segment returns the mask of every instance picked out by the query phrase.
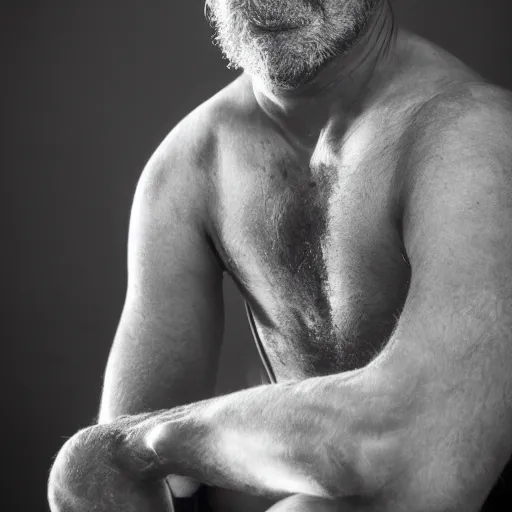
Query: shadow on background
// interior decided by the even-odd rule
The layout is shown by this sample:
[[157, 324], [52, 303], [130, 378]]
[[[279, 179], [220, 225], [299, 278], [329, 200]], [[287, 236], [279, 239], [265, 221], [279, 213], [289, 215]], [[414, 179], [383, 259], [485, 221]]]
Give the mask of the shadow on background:
[[[210, 42], [211, 33], [203, 17], [203, 3], [197, 0], [175, 2], [168, 0], [110, 2], [68, 1], [6, 2], [0, 10], [2, 132], [1, 177], [3, 241], [2, 287], [2, 413], [4, 466], [2, 510], [46, 511], [46, 478], [53, 455], [71, 433], [94, 420], [97, 410], [104, 367], [123, 303], [126, 277], [126, 242], [129, 212], [135, 185], [146, 160], [169, 130], [187, 113], [235, 77]], [[445, 47], [489, 79], [512, 89], [510, 18], [506, 0], [398, 0], [394, 2], [398, 19], [411, 29]], [[219, 392], [227, 392], [257, 381], [260, 368], [241, 302], [231, 281], [226, 281], [226, 340], [219, 376]]]

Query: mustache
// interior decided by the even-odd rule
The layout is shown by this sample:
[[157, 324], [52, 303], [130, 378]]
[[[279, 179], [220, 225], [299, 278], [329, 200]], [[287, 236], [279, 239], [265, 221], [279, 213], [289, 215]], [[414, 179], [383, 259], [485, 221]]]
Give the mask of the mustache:
[[257, 25], [268, 26], [277, 26], [286, 24], [293, 20], [293, 24], [297, 26], [305, 25], [309, 23], [312, 15], [322, 9], [319, 0], [206, 0], [204, 9], [205, 17], [211, 25], [219, 17], [215, 14], [222, 8], [223, 12], [237, 18], [242, 17]]

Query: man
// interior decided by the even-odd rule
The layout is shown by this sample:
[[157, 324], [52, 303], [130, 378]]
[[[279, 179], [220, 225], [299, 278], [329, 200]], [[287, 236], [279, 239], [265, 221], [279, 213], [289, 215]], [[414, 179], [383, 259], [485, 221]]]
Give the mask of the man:
[[[167, 511], [187, 505], [201, 483], [209, 487], [206, 500], [214, 511], [479, 511], [512, 453], [512, 100], [509, 93], [489, 84], [445, 51], [395, 26], [389, 2], [382, 0], [212, 0], [207, 6], [224, 54], [245, 73], [183, 120], [162, 143], [145, 168], [136, 191], [130, 225], [127, 297], [107, 368], [99, 424], [85, 429], [68, 440], [57, 456], [50, 476], [49, 499], [53, 511]], [[274, 383], [211, 399], [223, 329], [222, 274], [228, 272], [239, 286]]]

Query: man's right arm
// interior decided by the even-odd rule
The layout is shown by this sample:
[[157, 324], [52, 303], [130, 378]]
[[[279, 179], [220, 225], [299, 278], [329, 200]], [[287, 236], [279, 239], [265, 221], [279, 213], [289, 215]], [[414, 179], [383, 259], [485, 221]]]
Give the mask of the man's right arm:
[[204, 155], [196, 155], [192, 138], [182, 122], [164, 141], [151, 157], [142, 174], [135, 193], [130, 222], [128, 249], [128, 281], [125, 303], [107, 366], [99, 418], [100, 423], [113, 421], [117, 416], [170, 408], [209, 397], [213, 392], [223, 327], [222, 271], [209, 238], [206, 207], [209, 172], [198, 169], [199, 162], [204, 165]]
[[[207, 203], [209, 169], [200, 168], [207, 160], [204, 148], [197, 153], [197, 133], [192, 138], [181, 122], [163, 142], [149, 160], [138, 183], [131, 212], [128, 247], [128, 279], [126, 299], [107, 365], [98, 423], [107, 425], [121, 416], [166, 409], [207, 398], [213, 394], [223, 329], [222, 270], [209, 237]], [[49, 484], [49, 499], [52, 510], [87, 510], [97, 503], [81, 503], [90, 479], [87, 460], [92, 463], [100, 454], [91, 453], [76, 467], [70, 467], [72, 456], [83, 436], [76, 436], [70, 439], [59, 452], [52, 469]], [[191, 480], [171, 477], [171, 490], [188, 496], [196, 488]], [[134, 494], [130, 500], [134, 510], [145, 510], [148, 504], [138, 502]], [[113, 482], [120, 476], [105, 468], [104, 480]], [[131, 480], [123, 478], [119, 485], [126, 486], [126, 496], [130, 495]], [[148, 503], [158, 499], [157, 494], [150, 496]], [[107, 442], [103, 449], [110, 450]]]

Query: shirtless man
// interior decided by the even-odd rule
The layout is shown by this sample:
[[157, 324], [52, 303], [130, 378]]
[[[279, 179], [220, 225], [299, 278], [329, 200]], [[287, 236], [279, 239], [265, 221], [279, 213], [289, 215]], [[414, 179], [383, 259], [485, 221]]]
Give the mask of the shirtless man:
[[[388, 0], [212, 0], [207, 7], [222, 49], [233, 65], [244, 69], [241, 76], [185, 118], [164, 140], [144, 169], [135, 196], [130, 225], [128, 292], [107, 369], [99, 423], [80, 431], [64, 444], [55, 461], [50, 475], [49, 500], [53, 511], [161, 512], [174, 510], [171, 496], [192, 496], [200, 483], [208, 486], [210, 507], [217, 512], [250, 511], [478, 512], [512, 454], [512, 95], [492, 85], [440, 48], [396, 27]], [[276, 382], [211, 399], [223, 329], [222, 273], [231, 274], [244, 297]], [[229, 501], [235, 497], [216, 488], [248, 495], [243, 505]], [[250, 494], [274, 500], [251, 502]]]

